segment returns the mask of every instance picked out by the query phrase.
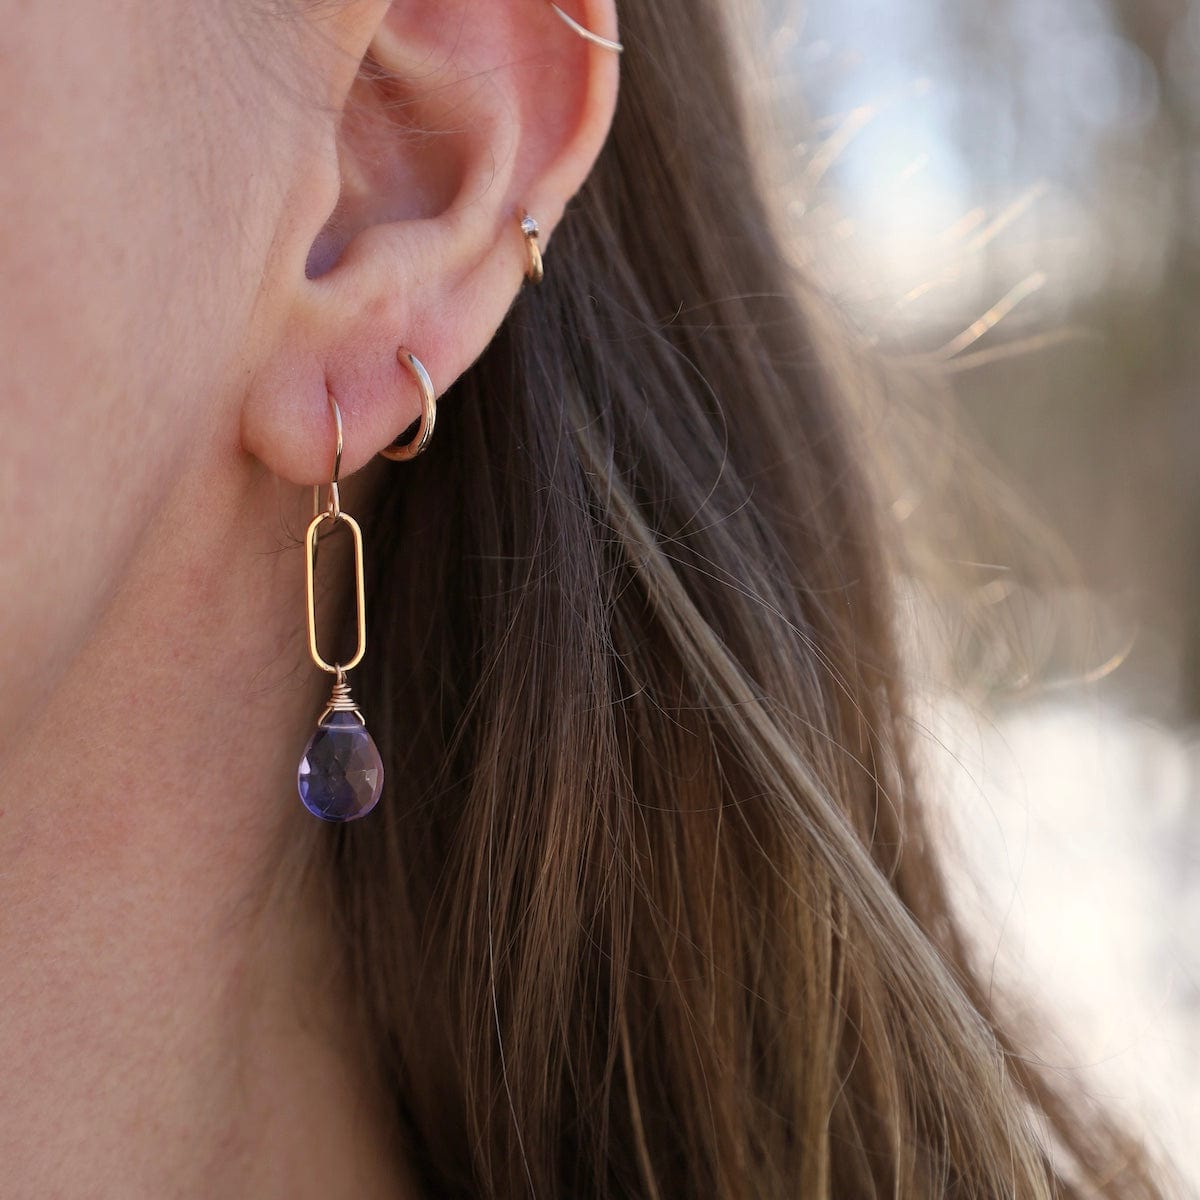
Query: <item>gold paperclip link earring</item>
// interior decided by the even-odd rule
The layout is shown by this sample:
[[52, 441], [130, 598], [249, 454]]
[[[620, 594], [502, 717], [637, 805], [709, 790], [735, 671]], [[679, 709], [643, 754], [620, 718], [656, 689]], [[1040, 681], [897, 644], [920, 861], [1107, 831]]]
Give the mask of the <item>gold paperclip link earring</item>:
[[[314, 515], [306, 531], [306, 590], [308, 650], [316, 667], [335, 676], [333, 690], [299, 763], [297, 781], [299, 795], [307, 810], [324, 821], [343, 822], [364, 817], [377, 803], [383, 787], [383, 762], [348, 686], [347, 673], [362, 661], [366, 647], [365, 577], [362, 531], [355, 519], [341, 509], [339, 482], [343, 443], [343, 424], [339, 407], [331, 392], [329, 401], [335, 421], [336, 439], [332, 477], [328, 487], [328, 503], [323, 509], [320, 504], [320, 486], [314, 488]], [[356, 647], [353, 656], [345, 663], [325, 661], [317, 644], [316, 577], [318, 534], [326, 521], [346, 524], [353, 539], [356, 618]]]
[[436, 418], [436, 393], [430, 377], [425, 367], [413, 353], [401, 346], [397, 351], [397, 360], [407, 367], [416, 382], [420, 396], [422, 408], [418, 428], [414, 436], [406, 443], [394, 442], [380, 452], [383, 457], [398, 462], [409, 461], [421, 454], [428, 446], [433, 434]]
[[550, 6], [569, 28], [585, 40], [602, 48], [618, 54], [622, 53], [624, 48], [620, 42], [605, 38], [593, 32], [577, 21], [551, 0], [548, 0]]

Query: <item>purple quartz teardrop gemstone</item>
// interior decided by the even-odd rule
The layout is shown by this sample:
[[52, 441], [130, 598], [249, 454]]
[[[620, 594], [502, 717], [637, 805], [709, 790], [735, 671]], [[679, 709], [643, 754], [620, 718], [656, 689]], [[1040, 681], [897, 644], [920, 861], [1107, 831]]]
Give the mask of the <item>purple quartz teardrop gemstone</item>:
[[329, 714], [318, 726], [307, 746], [298, 770], [298, 790], [303, 803], [312, 814], [324, 820], [338, 822], [362, 818], [375, 806], [381, 794], [383, 782], [383, 765], [375, 742], [354, 712], [336, 711]]

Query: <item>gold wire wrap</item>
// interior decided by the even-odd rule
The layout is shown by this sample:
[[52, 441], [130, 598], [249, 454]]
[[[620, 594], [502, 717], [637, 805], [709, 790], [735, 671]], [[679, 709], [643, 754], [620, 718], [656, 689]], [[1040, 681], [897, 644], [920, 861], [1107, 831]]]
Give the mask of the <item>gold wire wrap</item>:
[[351, 695], [344, 669], [339, 668], [337, 679], [334, 685], [329, 702], [319, 718], [317, 724], [321, 725], [332, 712], [352, 712], [365, 726], [365, 719]]

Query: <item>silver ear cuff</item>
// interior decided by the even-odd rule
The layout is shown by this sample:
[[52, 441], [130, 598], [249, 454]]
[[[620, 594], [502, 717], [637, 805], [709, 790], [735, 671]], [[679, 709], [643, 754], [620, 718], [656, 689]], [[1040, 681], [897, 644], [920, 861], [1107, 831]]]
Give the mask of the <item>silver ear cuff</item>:
[[548, 0], [549, 5], [568, 27], [585, 40], [602, 48], [620, 54], [624, 49], [623, 45], [619, 42], [605, 38], [588, 29], [577, 21], [551, 0]]

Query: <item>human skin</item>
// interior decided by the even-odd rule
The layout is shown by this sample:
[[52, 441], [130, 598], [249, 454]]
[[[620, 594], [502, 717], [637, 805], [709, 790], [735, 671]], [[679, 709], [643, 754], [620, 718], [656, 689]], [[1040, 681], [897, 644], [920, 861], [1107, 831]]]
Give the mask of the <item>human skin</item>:
[[[296, 763], [328, 688], [304, 649], [302, 529], [332, 460], [331, 389], [346, 423], [343, 506], [361, 511], [395, 466], [373, 457], [418, 415], [417, 393], [395, 357], [401, 342], [419, 353], [440, 392], [486, 347], [520, 287], [525, 259], [516, 213], [526, 206], [541, 219], [544, 243], [600, 151], [616, 103], [617, 58], [574, 37], [539, 0], [365, 0], [282, 9], [259, 0], [0, 1], [0, 422], [0, 1157], [3, 1197], [357, 1197], [414, 1194], [373, 1088], [369, 1053], [341, 1018], [347, 1005], [319, 919], [319, 882], [288, 869], [325, 830], [304, 813], [295, 792]], [[571, 8], [592, 29], [615, 34], [611, 0], [588, 0]], [[420, 139], [377, 114], [399, 94], [405, 121], [438, 133]], [[391, 74], [390, 92], [358, 75], [367, 52]], [[368, 120], [342, 121], [350, 95]]]

